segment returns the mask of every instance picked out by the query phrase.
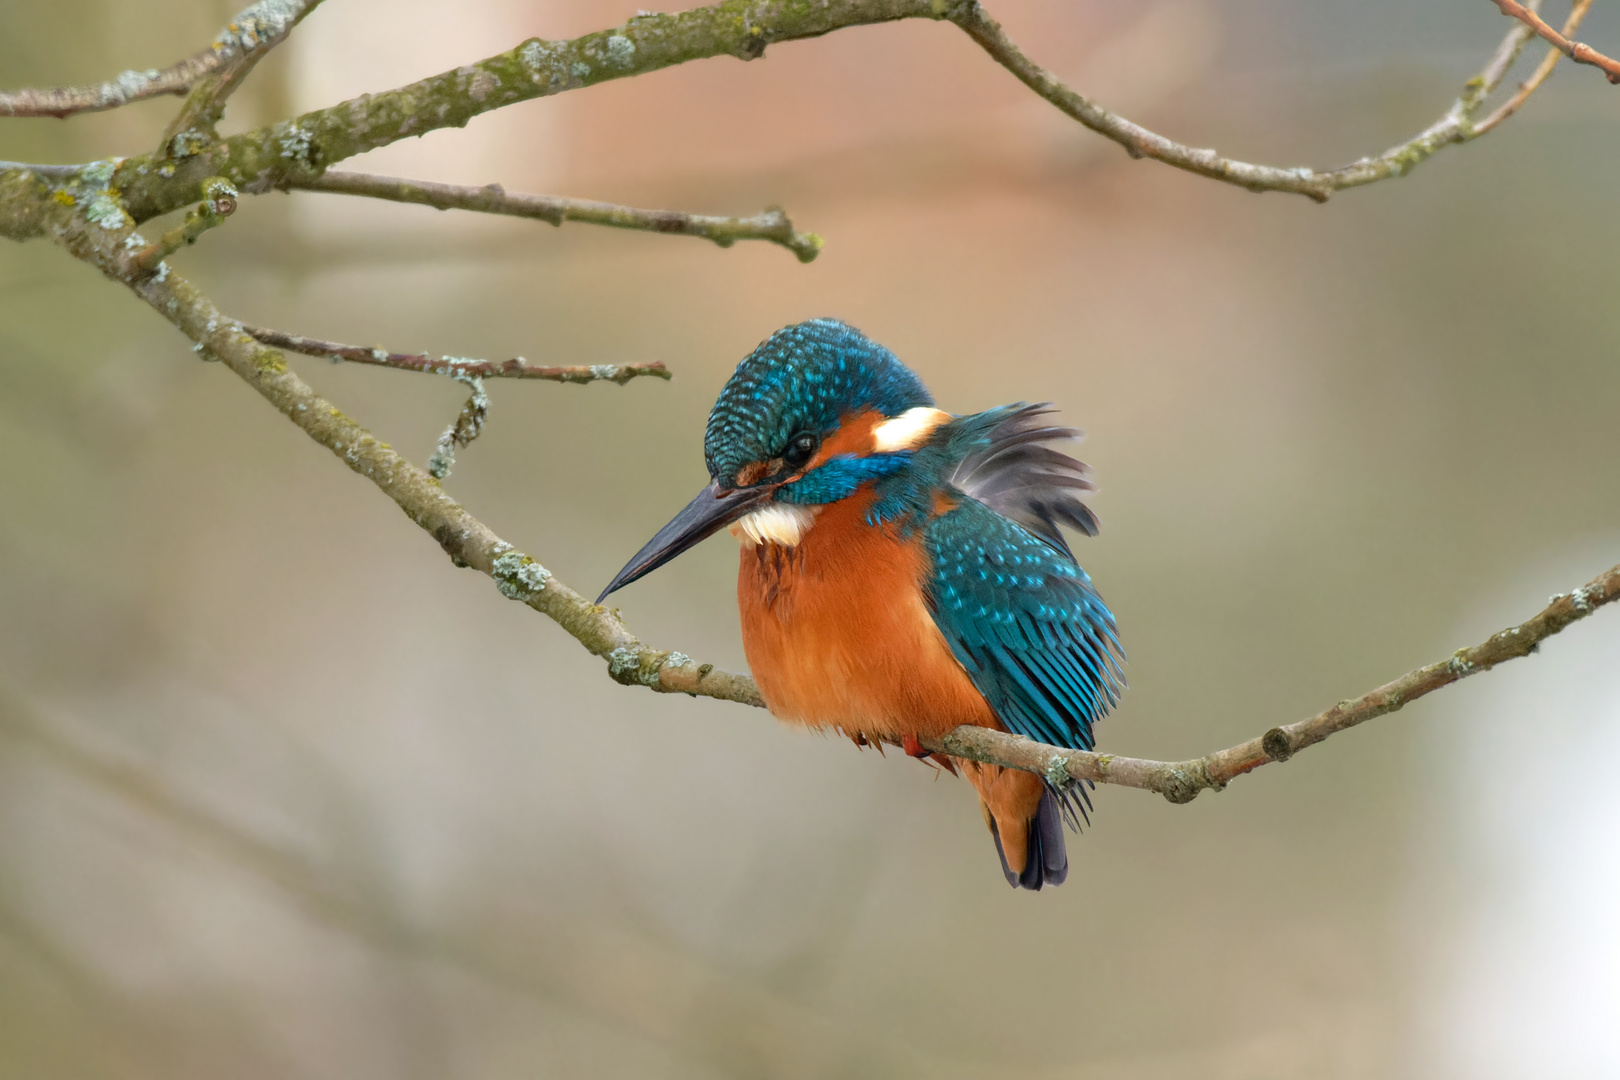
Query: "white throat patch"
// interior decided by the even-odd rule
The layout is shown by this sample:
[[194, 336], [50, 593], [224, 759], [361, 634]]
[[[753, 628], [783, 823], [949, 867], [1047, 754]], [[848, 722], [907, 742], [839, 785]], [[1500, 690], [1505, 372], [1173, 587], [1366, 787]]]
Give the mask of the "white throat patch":
[[951, 418], [950, 414], [932, 407], [916, 407], [875, 427], [872, 432], [875, 452], [886, 453], [915, 449], [923, 444], [936, 429]]
[[744, 546], [752, 547], [762, 543], [772, 543], [787, 547], [796, 546], [810, 529], [818, 512], [818, 507], [779, 503], [775, 503], [751, 512], [730, 526], [729, 530]]

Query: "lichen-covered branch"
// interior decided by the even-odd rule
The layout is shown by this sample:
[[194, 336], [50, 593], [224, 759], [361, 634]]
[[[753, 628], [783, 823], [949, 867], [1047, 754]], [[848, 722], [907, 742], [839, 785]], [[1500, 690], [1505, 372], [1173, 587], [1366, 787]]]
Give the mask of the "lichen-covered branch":
[[319, 177], [289, 185], [298, 189], [361, 196], [448, 209], [457, 209], [540, 220], [558, 226], [568, 221], [708, 239], [721, 247], [729, 247], [738, 240], [765, 240], [787, 248], [802, 262], [811, 262], [819, 253], [824, 243], [817, 234], [796, 232], [786, 212], [773, 207], [751, 217], [718, 217], [666, 210], [642, 209], [595, 201], [544, 195], [506, 192], [498, 183], [477, 187], [405, 179], [352, 172], [329, 171]]
[[250, 194], [302, 184], [349, 157], [434, 130], [464, 126], [475, 117], [510, 104], [647, 73], [689, 61], [721, 56], [755, 60], [772, 43], [818, 36], [843, 27], [912, 18], [941, 18], [949, 5], [940, 0], [727, 0], [679, 13], [640, 15], [618, 27], [563, 41], [531, 39], [508, 51], [384, 93], [364, 96], [197, 148], [190, 156], [164, 161], [150, 154], [124, 160], [116, 183], [137, 223], [194, 201], [198, 183], [208, 176], [225, 175]]
[[[1563, 55], [1556, 47], [1549, 50], [1530, 78], [1521, 83], [1517, 91], [1486, 118], [1475, 125], [1474, 132], [1476, 136], [1487, 132], [1515, 113], [1551, 74]], [[1593, 0], [1576, 0], [1561, 32], [1566, 38], [1576, 32], [1592, 6]]]
[[468, 399], [454, 422], [443, 432], [437, 443], [435, 451], [428, 461], [428, 473], [436, 480], [442, 481], [447, 478], [454, 463], [456, 449], [467, 447], [480, 435], [488, 419], [490, 401], [480, 377], [456, 374], [454, 378], [468, 386], [471, 392]]
[[1102, 107], [1070, 89], [1048, 71], [1029, 60], [976, 1], [963, 5], [950, 16], [972, 39], [1030, 89], [1085, 126], [1117, 142], [1133, 157], [1148, 157], [1199, 175], [1253, 190], [1298, 193], [1323, 203], [1335, 192], [1402, 175], [1447, 145], [1465, 142], [1479, 134], [1471, 121], [1486, 96], [1494, 90], [1533, 33], [1528, 26], [1516, 26], [1506, 37], [1481, 74], [1470, 80], [1453, 106], [1443, 117], [1414, 137], [1379, 154], [1333, 170], [1318, 172], [1308, 167], [1288, 168], [1228, 159], [1212, 149], [1198, 149], [1168, 139]]
[[517, 378], [581, 384], [597, 381], [607, 381], [622, 385], [637, 377], [647, 376], [670, 380], [671, 374], [662, 362], [565, 366], [531, 365], [522, 357], [496, 362], [449, 356], [434, 357], [427, 354], [405, 354], [305, 337], [276, 330], [243, 324], [242, 329], [261, 343], [299, 353], [333, 360], [388, 367], [455, 378]]
[[[318, 0], [261, 0], [240, 12], [221, 32], [209, 48], [163, 69], [129, 70], [106, 82], [77, 86], [0, 91], [0, 116], [65, 117], [82, 112], [107, 110], [155, 96], [185, 94], [204, 76], [234, 70], [232, 88], [265, 50], [261, 45], [279, 40]], [[240, 62], [251, 56], [245, 66]]]
[[1602, 71], [1611, 84], [1620, 84], [1620, 62], [1593, 49], [1583, 43], [1571, 41], [1566, 35], [1572, 31], [1561, 33], [1542, 20], [1535, 9], [1536, 5], [1522, 5], [1513, 0], [1492, 0], [1503, 14], [1518, 20], [1564, 55], [1576, 63], [1593, 66]]
[[216, 50], [224, 46], [226, 53], [221, 63], [192, 86], [183, 106], [167, 127], [158, 152], [160, 157], [183, 157], [191, 154], [202, 145], [217, 139], [216, 127], [223, 115], [226, 102], [261, 59], [284, 40], [296, 25], [323, 0], [261, 0], [237, 16], [213, 43]]
[[1269, 762], [1281, 762], [1336, 733], [1397, 710], [1427, 694], [1502, 663], [1536, 652], [1541, 642], [1620, 597], [1620, 568], [1619, 564], [1572, 592], [1556, 596], [1536, 615], [1446, 659], [1415, 670], [1356, 699], [1346, 701], [1303, 721], [1272, 729], [1245, 743], [1201, 757], [1177, 762], [1163, 762], [1052, 747], [982, 728], [961, 727], [939, 739], [922, 739], [925, 748], [958, 756], [1038, 772], [1057, 783], [1072, 779], [1129, 786], [1158, 792], [1174, 803], [1188, 802], [1204, 789], [1222, 790], [1228, 782]]

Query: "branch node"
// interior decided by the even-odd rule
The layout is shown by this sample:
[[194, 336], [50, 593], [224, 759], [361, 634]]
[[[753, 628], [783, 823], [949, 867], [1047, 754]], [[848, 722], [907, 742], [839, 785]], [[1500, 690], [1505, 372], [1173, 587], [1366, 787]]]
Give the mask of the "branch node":
[[[223, 223], [237, 209], [239, 193], [230, 181], [222, 177], [212, 177], [202, 183], [204, 199], [189, 211], [182, 224], [166, 233], [157, 241], [135, 250], [129, 257], [129, 268], [133, 274], [142, 275], [155, 271], [162, 272], [163, 261], [181, 248], [193, 244], [205, 232]], [[139, 234], [131, 234], [132, 239]]]
[[498, 590], [507, 598], [529, 603], [544, 589], [551, 576], [550, 571], [527, 555], [503, 543], [497, 545], [497, 552], [492, 564], [491, 576], [495, 578]]
[[1294, 750], [1289, 734], [1281, 727], [1273, 727], [1262, 736], [1262, 749], [1271, 760], [1278, 762], [1285, 762], [1293, 756]]
[[1175, 765], [1165, 770], [1160, 786], [1161, 793], [1172, 804], [1181, 805], [1191, 802], [1199, 793], [1204, 785], [1179, 765]]

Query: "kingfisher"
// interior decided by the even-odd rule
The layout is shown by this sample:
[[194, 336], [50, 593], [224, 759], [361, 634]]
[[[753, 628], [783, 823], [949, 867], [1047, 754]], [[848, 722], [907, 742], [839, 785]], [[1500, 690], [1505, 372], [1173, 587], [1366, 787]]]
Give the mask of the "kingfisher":
[[1076, 560], [1061, 528], [1094, 537], [1099, 523], [1080, 496], [1095, 489], [1088, 467], [1047, 444], [1081, 437], [1079, 430], [1054, 423], [1050, 405], [1017, 403], [962, 416], [939, 410], [920, 378], [887, 349], [840, 320], [816, 318], [775, 332], [738, 365], [709, 414], [703, 447], [711, 482], [642, 548], [609, 583], [597, 603], [726, 527], [741, 544], [737, 593], [746, 658], [765, 704], [781, 720], [850, 736], [859, 746], [893, 744], [965, 778], [976, 790], [1008, 884], [1030, 890], [1063, 883], [1069, 870], [1062, 825], [1078, 830], [1091, 805], [1085, 785], [1058, 787], [1032, 773], [927, 752], [920, 740], [973, 724], [1068, 748], [1093, 749], [1093, 724], [1115, 704], [1125, 683], [1116, 620]]

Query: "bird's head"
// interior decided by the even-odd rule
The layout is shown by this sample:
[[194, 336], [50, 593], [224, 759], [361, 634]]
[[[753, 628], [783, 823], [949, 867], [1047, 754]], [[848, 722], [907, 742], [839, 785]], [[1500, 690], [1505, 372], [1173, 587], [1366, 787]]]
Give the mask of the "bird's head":
[[724, 387], [709, 416], [703, 449], [712, 481], [615, 576], [598, 600], [666, 563], [720, 529], [731, 525], [746, 542], [795, 542], [815, 506], [848, 497], [864, 482], [894, 473], [909, 461], [911, 452], [950, 416], [934, 408], [931, 395], [918, 377], [885, 348], [838, 320], [817, 319], [779, 330], [744, 359]]

